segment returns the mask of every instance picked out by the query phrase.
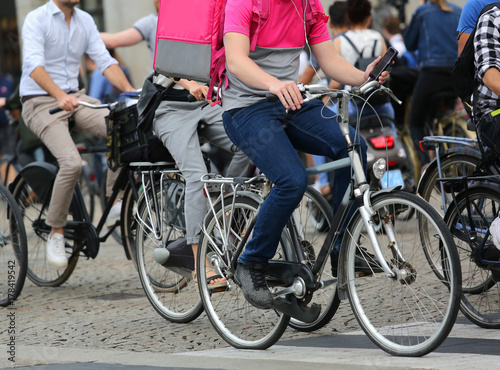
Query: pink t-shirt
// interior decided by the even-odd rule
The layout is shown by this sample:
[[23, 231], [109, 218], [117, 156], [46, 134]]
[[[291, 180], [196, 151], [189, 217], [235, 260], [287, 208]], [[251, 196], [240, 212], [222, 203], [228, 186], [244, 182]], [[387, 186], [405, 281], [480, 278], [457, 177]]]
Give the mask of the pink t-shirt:
[[[270, 0], [269, 9], [269, 18], [261, 29], [259, 35], [256, 46], [270, 48], [290, 48], [303, 47], [305, 44], [305, 30], [303, 18], [302, 0]], [[231, 32], [235, 32], [243, 34], [250, 37], [250, 29], [252, 14], [253, 0], [228, 0], [226, 7], [224, 33]], [[309, 44], [315, 44], [323, 41], [330, 40], [330, 36], [325, 18], [314, 24], [311, 28], [308, 38]], [[319, 1], [317, 1], [318, 10], [323, 12], [323, 9]]]
[[[298, 81], [299, 57], [304, 47], [306, 39], [302, 0], [270, 0], [269, 9], [269, 18], [259, 31], [255, 50], [250, 52], [250, 58], [265, 71], [283, 81], [289, 80]], [[229, 81], [229, 87], [223, 92], [223, 110], [228, 110], [247, 106], [265, 98], [267, 91], [256, 89], [242, 82], [234, 75], [226, 71]], [[235, 32], [251, 37], [250, 32], [252, 14], [253, 0], [227, 0], [225, 18], [224, 33]], [[331, 40], [327, 25], [328, 17], [324, 16], [317, 21], [310, 29], [308, 36], [308, 43], [313, 44]], [[324, 12], [319, 0], [316, 1], [318, 10]]]

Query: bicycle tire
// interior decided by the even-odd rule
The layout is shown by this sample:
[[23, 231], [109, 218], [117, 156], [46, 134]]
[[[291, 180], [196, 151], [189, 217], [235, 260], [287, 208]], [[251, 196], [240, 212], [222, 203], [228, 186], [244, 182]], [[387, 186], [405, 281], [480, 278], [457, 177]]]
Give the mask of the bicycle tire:
[[[185, 323], [195, 320], [204, 310], [195, 284], [191, 277], [192, 270], [180, 266], [166, 267], [157, 262], [154, 257], [155, 250], [159, 248], [165, 248], [166, 243], [185, 237], [185, 228], [174, 227], [177, 220], [171, 216], [176, 214], [171, 212], [169, 206], [165, 205], [163, 214], [158, 216], [153, 207], [149, 207], [146, 203], [146, 197], [151, 198], [152, 191], [150, 184], [146, 186], [138, 205], [139, 211], [136, 232], [137, 264], [141, 283], [148, 299], [155, 310], [164, 318], [172, 322]], [[168, 186], [173, 184], [173, 179], [167, 178], [165, 187], [160, 187], [160, 182], [156, 181], [156, 185], [158, 199], [164, 199], [166, 204], [173, 200], [165, 196], [170, 193]], [[156, 238], [148, 227], [159, 218], [163, 229], [161, 239]], [[184, 217], [183, 209], [184, 203], [175, 203], [182, 207], [182, 217]], [[165, 197], [161, 198], [163, 190]], [[186, 246], [191, 250], [190, 245]]]
[[24, 285], [27, 272], [27, 243], [26, 234], [23, 221], [20, 210], [11, 194], [4, 185], [0, 183], [0, 263], [1, 275], [5, 277], [0, 283], [0, 306], [5, 307], [13, 303], [21, 293]]
[[[380, 227], [376, 234], [383, 257], [391, 268], [406, 273], [394, 278], [389, 277], [381, 268], [378, 260], [368, 252], [373, 250], [363, 221], [358, 210], [351, 221], [345, 234], [341, 254], [341, 265], [338, 273], [344, 273], [348, 298], [355, 316], [362, 329], [375, 344], [388, 353], [398, 356], [423, 356], [434, 350], [444, 341], [454, 325], [459, 308], [461, 292], [460, 266], [456, 249], [451, 234], [443, 220], [431, 206], [418, 196], [402, 191], [388, 193], [382, 193], [372, 198], [372, 208], [375, 213], [371, 220], [377, 225], [387, 222], [395, 233], [398, 247], [405, 261], [395, 257], [391, 252], [387, 232], [383, 232], [384, 227]], [[440, 256], [445, 278], [441, 279], [435, 273], [423, 251], [424, 247]], [[406, 221], [396, 220], [397, 212], [404, 211], [408, 207], [415, 207], [416, 218]], [[370, 271], [364, 270], [364, 276], [359, 272], [361, 260]], [[423, 237], [422, 229], [424, 225], [427, 237]]]
[[120, 226], [121, 230], [122, 244], [126, 249], [136, 269], [137, 269], [137, 262], [136, 243], [135, 245], [137, 222], [135, 217], [137, 210], [137, 203], [132, 186], [139, 186], [140, 184], [131, 185], [130, 183], [125, 187], [122, 203], [121, 215], [120, 217], [121, 221]]
[[[418, 186], [420, 196], [429, 203], [444, 216], [444, 207], [442, 198], [440, 184], [436, 181], [439, 177], [437, 161], [434, 159], [429, 165], [422, 177]], [[481, 158], [472, 155], [455, 153], [443, 159], [441, 162], [442, 173], [444, 178], [455, 177], [470, 176], [475, 170]], [[451, 203], [451, 196], [447, 196], [447, 202], [446, 207]]]
[[[306, 253], [310, 266], [312, 267], [321, 248], [324, 240], [330, 228], [333, 217], [333, 210], [324, 197], [316, 190], [312, 187], [308, 186], [301, 202], [294, 213], [294, 218], [298, 228], [301, 239], [300, 241]], [[311, 302], [321, 305], [321, 311], [319, 316], [313, 323], [305, 323], [293, 318], [290, 319], [289, 326], [297, 330], [305, 332], [309, 332], [317, 330], [329, 323], [336, 312], [340, 304], [340, 300], [337, 291], [337, 284], [326, 284], [324, 287], [315, 291], [313, 296]], [[328, 255], [325, 267], [318, 277], [319, 281], [326, 282], [336, 280], [331, 271], [332, 266], [331, 255]]]
[[[102, 177], [100, 192], [99, 191], [100, 197], [101, 209], [104, 211], [107, 205], [107, 203], [108, 199], [106, 195], [107, 183], [107, 173], [108, 169], [107, 169], [103, 172]], [[121, 233], [121, 229], [120, 227], [116, 227], [111, 234], [115, 240], [117, 242], [121, 244], [123, 240]], [[122, 206], [123, 208], [123, 204], [122, 202]]]
[[[48, 234], [40, 231], [39, 223], [45, 223], [47, 216], [47, 208], [41, 213], [43, 201], [39, 199], [23, 177], [19, 175], [14, 183], [12, 194], [21, 212], [26, 232], [28, 247], [28, 251], [27, 255], [28, 263], [27, 276], [33, 283], [39, 286], [59, 286], [65, 282], [70, 276], [76, 266], [79, 257], [79, 253], [75, 248], [75, 242], [65, 238], [66, 253], [69, 255], [67, 267], [63, 268], [56, 267], [48, 263], [46, 256], [46, 243]], [[67, 218], [72, 218], [73, 211], [71, 207]]]
[[[486, 237], [486, 245], [490, 247], [495, 248], [491, 239], [492, 235], [488, 232], [491, 221], [497, 216], [500, 209], [500, 192], [490, 185], [484, 184], [478, 184], [470, 187], [466, 192], [460, 193], [457, 197], [457, 206], [453, 202], [446, 215], [445, 220], [454, 237], [460, 258], [462, 273], [462, 289], [463, 293], [460, 308], [462, 313], [473, 323], [483, 328], [496, 329], [500, 328], [500, 271], [500, 265], [496, 268], [489, 264], [480, 262], [474, 252], [473, 245], [479, 247]], [[463, 222], [469, 222], [467, 207], [467, 197], [472, 207], [472, 215], [477, 234], [475, 242], [471, 240], [464, 231]]]
[[[289, 322], [289, 316], [279, 313], [273, 309], [265, 310], [256, 308], [246, 301], [240, 288], [234, 281], [234, 277], [228, 264], [244, 234], [249, 231], [251, 221], [258, 210], [259, 204], [254, 198], [238, 195], [233, 202], [228, 202], [223, 207], [220, 202], [214, 206], [215, 216], [212, 212], [205, 218], [205, 231], [202, 235], [198, 249], [197, 262], [199, 276], [206, 276], [205, 260], [219, 264], [222, 275], [228, 279], [228, 287], [213, 292], [209, 290], [205, 279], [198, 280], [201, 298], [206, 313], [213, 327], [224, 340], [233, 347], [243, 349], [265, 349], [277, 342], [284, 332]], [[222, 245], [221, 228], [216, 227], [223, 222], [232, 228], [226, 234], [227, 243], [223, 256], [214, 249]], [[291, 259], [291, 252], [287, 243], [281, 242], [275, 258]]]

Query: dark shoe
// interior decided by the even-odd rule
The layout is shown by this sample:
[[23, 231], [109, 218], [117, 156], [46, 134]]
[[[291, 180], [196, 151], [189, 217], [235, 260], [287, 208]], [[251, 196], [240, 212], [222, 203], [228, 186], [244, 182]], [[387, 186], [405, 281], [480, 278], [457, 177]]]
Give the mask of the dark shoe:
[[491, 242], [487, 242], [484, 247], [482, 254], [483, 259], [490, 261], [496, 261], [500, 260], [500, 250]]
[[234, 277], [234, 280], [241, 289], [246, 300], [254, 306], [260, 309], [268, 309], [272, 308], [273, 298], [266, 283], [264, 271], [265, 264], [246, 264], [238, 263]]
[[[384, 272], [380, 265], [375, 255], [368, 253], [365, 248], [357, 248], [356, 252], [355, 263], [355, 271], [360, 277], [365, 276], [369, 276], [375, 273]], [[337, 278], [338, 256], [340, 255], [332, 253], [331, 259], [332, 263], [332, 275]]]

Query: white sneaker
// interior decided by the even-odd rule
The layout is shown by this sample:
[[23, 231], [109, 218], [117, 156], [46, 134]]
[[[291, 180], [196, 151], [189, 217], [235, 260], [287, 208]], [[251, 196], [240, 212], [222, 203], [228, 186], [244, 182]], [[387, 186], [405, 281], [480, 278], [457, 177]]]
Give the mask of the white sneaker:
[[116, 222], [116, 221], [120, 219], [122, 204], [122, 200], [118, 200], [112, 207], [107, 217], [106, 222], [107, 227], [112, 227]]
[[68, 261], [65, 250], [65, 246], [64, 235], [57, 233], [52, 234], [47, 240], [47, 249], [46, 254], [48, 262], [55, 267], [64, 268], [68, 265]]
[[490, 226], [489, 230], [491, 234], [493, 242], [497, 249], [500, 249], [500, 218], [498, 217], [493, 220], [493, 221]]

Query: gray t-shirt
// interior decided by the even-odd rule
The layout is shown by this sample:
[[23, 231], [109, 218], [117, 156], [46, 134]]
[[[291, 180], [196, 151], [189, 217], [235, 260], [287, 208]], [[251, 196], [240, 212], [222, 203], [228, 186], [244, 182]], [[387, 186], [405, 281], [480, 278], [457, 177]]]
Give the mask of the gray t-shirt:
[[133, 28], [137, 29], [147, 43], [150, 51], [151, 59], [151, 64], [154, 61], [155, 45], [157, 25], [158, 15], [152, 14], [144, 17], [135, 22]]
[[[277, 49], [256, 47], [255, 51], [250, 51], [250, 58], [255, 62], [266, 72], [283, 81], [297, 81], [298, 76], [301, 48], [287, 48]], [[268, 92], [267, 90], [261, 90], [248, 85], [232, 74], [226, 66], [226, 74], [229, 81], [229, 87], [222, 92], [222, 106], [225, 112], [232, 109], [245, 107], [253, 104], [265, 98]]]

